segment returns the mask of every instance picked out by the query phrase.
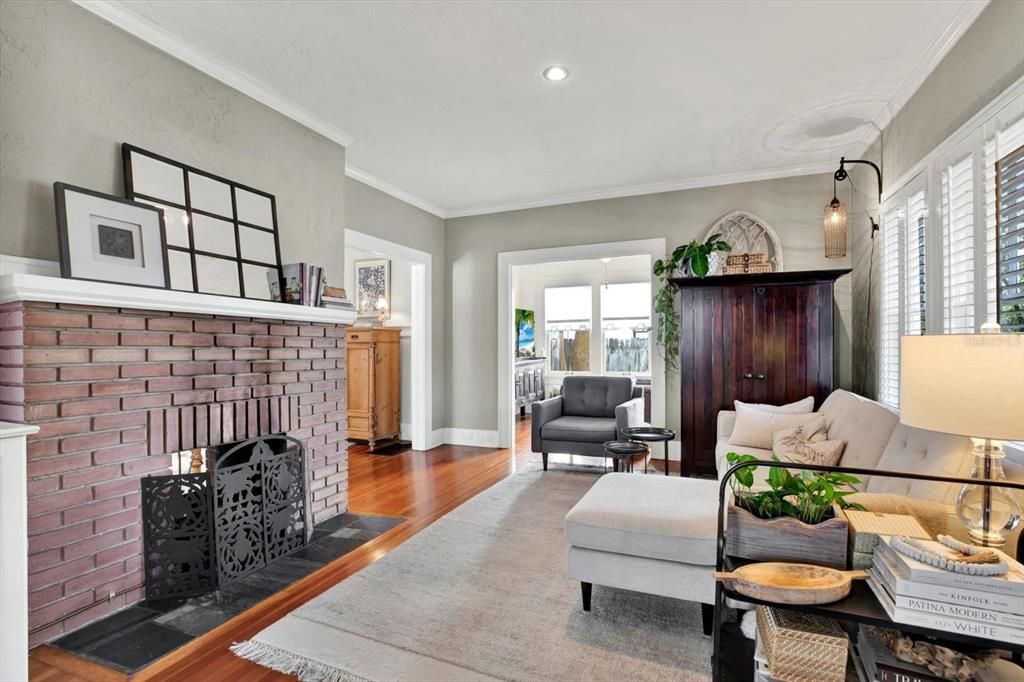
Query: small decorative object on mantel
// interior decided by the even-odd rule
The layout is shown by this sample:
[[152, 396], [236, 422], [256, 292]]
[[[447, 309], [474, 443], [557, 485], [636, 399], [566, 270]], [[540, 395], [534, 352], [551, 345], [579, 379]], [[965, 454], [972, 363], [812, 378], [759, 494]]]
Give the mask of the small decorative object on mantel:
[[164, 216], [160, 210], [148, 205], [57, 182], [54, 189], [62, 277], [167, 289], [169, 284]]
[[123, 171], [127, 198], [153, 205], [164, 213], [166, 220], [166, 249], [171, 289], [272, 301], [272, 281], [282, 275], [275, 196], [126, 143], [122, 147]]
[[355, 303], [358, 316], [364, 319], [376, 319], [380, 322], [391, 318], [391, 299], [390, 260], [381, 258], [359, 260], [354, 262], [355, 275]]
[[845, 682], [850, 639], [836, 621], [816, 615], [763, 606], [757, 606], [756, 611], [758, 632], [772, 677], [787, 682]]
[[657, 259], [652, 266], [653, 274], [658, 278], [661, 285], [654, 298], [654, 305], [657, 316], [656, 343], [661, 348], [668, 368], [672, 372], [678, 370], [679, 338], [679, 315], [675, 301], [676, 288], [669, 280], [673, 277], [680, 276], [703, 278], [709, 275], [717, 275], [722, 267], [722, 260], [719, 253], [732, 250], [730, 245], [720, 239], [718, 234], [710, 234], [703, 243], [695, 240], [675, 248], [668, 260]]
[[[734, 499], [727, 512], [727, 553], [732, 556], [756, 560], [810, 562], [841, 569], [847, 566], [848, 530], [844, 509], [864, 509], [861, 505], [848, 502], [845, 498], [856, 491], [852, 486], [860, 482], [855, 476], [837, 472], [816, 472], [804, 470], [793, 473], [782, 467], [770, 467], [767, 480], [769, 488], [756, 492], [751, 491], [757, 466], [750, 466], [737, 470], [730, 480]], [[728, 466], [757, 461], [755, 456], [727, 453]]]
[[869, 511], [860, 511], [851, 509], [845, 511], [849, 527], [849, 553], [850, 568], [857, 569], [871, 567], [873, 559], [874, 550], [881, 537], [899, 535], [923, 539], [931, 539], [930, 535], [913, 516], [908, 515], [881, 513]]

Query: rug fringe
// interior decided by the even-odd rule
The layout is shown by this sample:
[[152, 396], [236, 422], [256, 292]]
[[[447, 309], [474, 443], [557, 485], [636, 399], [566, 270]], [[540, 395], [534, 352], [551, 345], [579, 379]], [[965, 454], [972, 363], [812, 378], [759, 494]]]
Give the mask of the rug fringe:
[[282, 673], [296, 675], [301, 682], [374, 682], [369, 679], [321, 662], [254, 640], [231, 644], [230, 650], [238, 656], [260, 665]]

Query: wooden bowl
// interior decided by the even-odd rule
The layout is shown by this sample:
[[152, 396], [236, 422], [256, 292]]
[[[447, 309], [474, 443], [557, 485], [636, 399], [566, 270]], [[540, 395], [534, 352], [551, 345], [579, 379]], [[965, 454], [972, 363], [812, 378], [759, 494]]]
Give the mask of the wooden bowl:
[[714, 572], [714, 579], [731, 581], [732, 589], [741, 594], [756, 599], [783, 604], [808, 605], [831, 603], [846, 598], [852, 587], [852, 580], [868, 578], [868, 573], [862, 570], [844, 571], [826, 567], [805, 564], [774, 562], [764, 562], [745, 565], [732, 572]]

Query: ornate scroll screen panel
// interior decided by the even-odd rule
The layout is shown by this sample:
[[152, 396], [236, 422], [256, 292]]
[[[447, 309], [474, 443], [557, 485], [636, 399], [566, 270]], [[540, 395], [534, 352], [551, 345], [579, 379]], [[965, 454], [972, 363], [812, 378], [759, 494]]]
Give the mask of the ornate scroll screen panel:
[[763, 219], [749, 212], [736, 210], [721, 217], [705, 235], [705, 240], [713, 234], [717, 234], [733, 248], [729, 255], [765, 253], [775, 272], [784, 271], [783, 254], [781, 243], [775, 230]]

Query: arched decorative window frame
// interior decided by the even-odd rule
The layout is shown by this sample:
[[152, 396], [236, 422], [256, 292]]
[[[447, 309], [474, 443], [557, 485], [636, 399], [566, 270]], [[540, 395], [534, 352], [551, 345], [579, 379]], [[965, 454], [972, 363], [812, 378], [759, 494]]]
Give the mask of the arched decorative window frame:
[[[773, 266], [773, 271], [778, 272], [784, 271], [783, 252], [781, 242], [776, 232], [768, 222], [759, 216], [748, 211], [742, 210], [734, 210], [724, 215], [715, 222], [705, 235], [705, 240], [714, 234], [720, 233], [725, 225], [741, 217], [751, 221], [762, 230], [773, 252], [768, 254], [769, 260]], [[735, 248], [735, 244], [729, 239], [727, 234], [722, 236], [725, 241]], [[747, 240], [753, 244], [757, 239], [751, 239], [748, 234]], [[749, 233], [751, 228], [747, 227], [743, 230]]]

